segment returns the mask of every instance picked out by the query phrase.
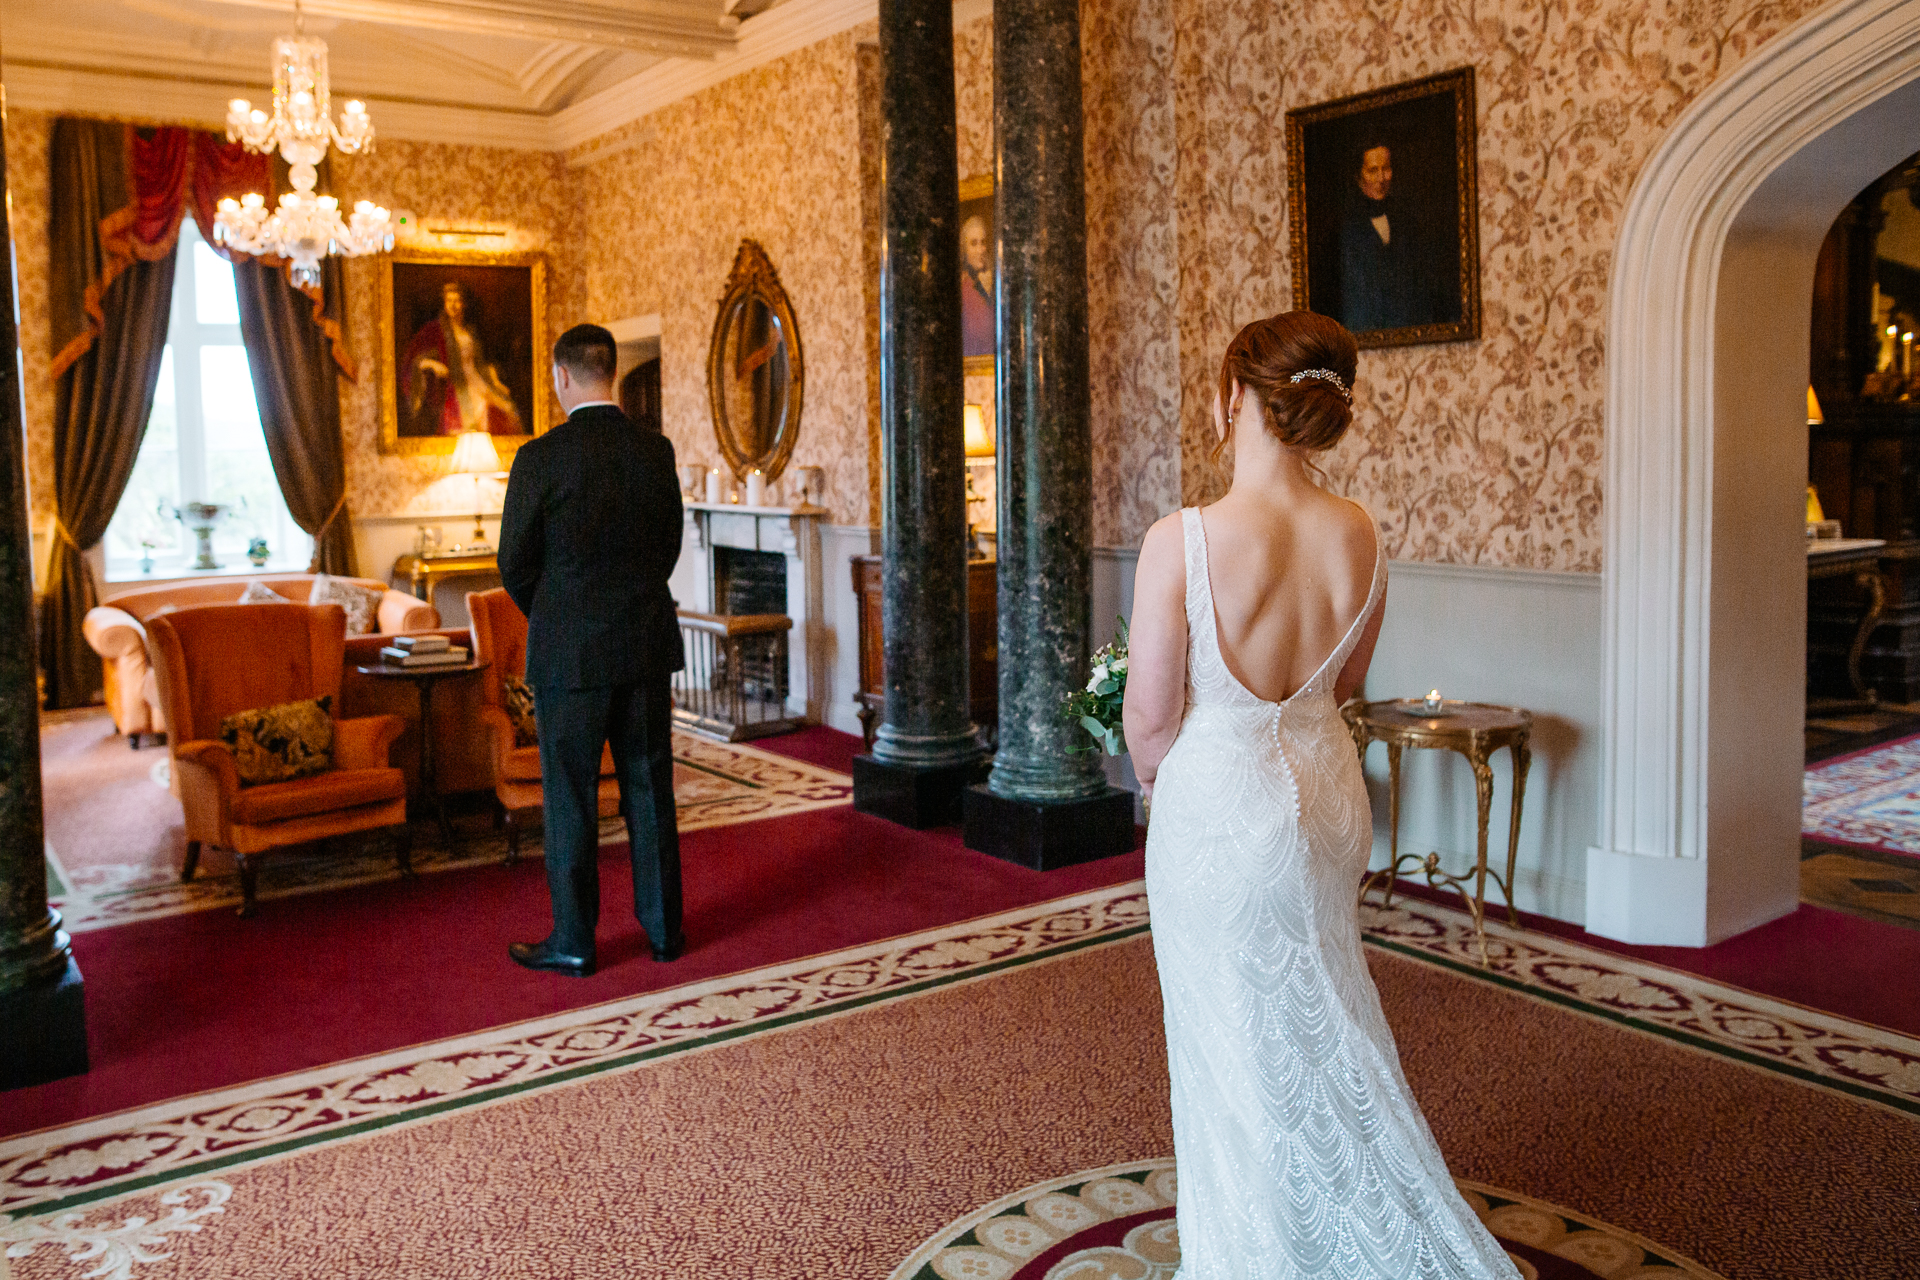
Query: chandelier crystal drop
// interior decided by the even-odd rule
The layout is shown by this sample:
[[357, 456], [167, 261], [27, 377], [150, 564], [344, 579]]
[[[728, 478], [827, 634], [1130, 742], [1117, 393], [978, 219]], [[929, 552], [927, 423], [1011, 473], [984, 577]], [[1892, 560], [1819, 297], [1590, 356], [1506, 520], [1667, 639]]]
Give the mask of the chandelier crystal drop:
[[290, 166], [289, 180], [295, 190], [280, 196], [277, 209], [269, 211], [260, 193], [220, 200], [215, 221], [215, 241], [250, 255], [272, 255], [291, 259], [294, 284], [311, 287], [320, 283], [320, 261], [328, 255], [355, 256], [390, 250], [394, 241], [389, 212], [367, 200], [356, 202], [350, 220], [342, 220], [336, 198], [315, 194], [316, 167], [331, 147], [352, 155], [369, 147], [375, 132], [363, 102], [348, 101], [337, 124], [331, 114], [327, 45], [304, 34], [304, 17], [296, 0], [296, 34], [274, 40], [272, 113], [253, 107], [247, 99], [234, 98], [228, 105], [227, 136], [257, 154], [278, 151]]

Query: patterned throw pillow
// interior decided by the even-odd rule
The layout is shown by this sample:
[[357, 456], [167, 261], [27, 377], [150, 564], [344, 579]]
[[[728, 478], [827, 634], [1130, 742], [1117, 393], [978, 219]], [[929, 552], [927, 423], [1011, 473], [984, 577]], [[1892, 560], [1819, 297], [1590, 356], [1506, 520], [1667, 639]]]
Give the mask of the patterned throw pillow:
[[533, 689], [520, 676], [508, 675], [503, 678], [503, 691], [506, 711], [514, 726], [516, 747], [536, 745], [538, 738]]
[[281, 603], [288, 602], [288, 598], [273, 589], [260, 580], [254, 580], [249, 582], [237, 602], [242, 604], [259, 603]]
[[331, 695], [318, 698], [244, 711], [222, 718], [218, 737], [234, 755], [242, 786], [276, 782], [325, 771], [331, 767], [333, 724], [330, 713]]
[[372, 634], [377, 628], [379, 606], [384, 595], [382, 590], [324, 574], [316, 574], [308, 601], [310, 605], [338, 602], [346, 611], [346, 631], [348, 635]]

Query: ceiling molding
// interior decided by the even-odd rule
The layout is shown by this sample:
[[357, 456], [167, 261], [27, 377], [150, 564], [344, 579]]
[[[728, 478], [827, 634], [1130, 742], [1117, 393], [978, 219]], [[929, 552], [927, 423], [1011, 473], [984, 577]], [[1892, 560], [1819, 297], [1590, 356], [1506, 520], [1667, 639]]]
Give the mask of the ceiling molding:
[[[306, 0], [305, 9], [313, 14], [390, 26], [538, 39], [553, 39], [651, 54], [708, 59], [734, 47], [739, 20], [711, 5], [660, 0], [625, 0], [619, 7], [568, 0]], [[286, 0], [221, 0], [246, 7], [284, 9]]]
[[[570, 150], [695, 93], [877, 17], [877, 0], [789, 0], [745, 22], [735, 49], [703, 64], [674, 58], [646, 70], [623, 83], [554, 114], [551, 119], [555, 149]], [[625, 148], [619, 144], [568, 159], [571, 165], [585, 164]]]
[[[173, 122], [224, 129], [225, 104], [231, 96], [257, 86], [212, 80], [199, 82], [7, 63], [0, 70], [6, 85], [8, 103], [13, 109]], [[486, 146], [515, 150], [554, 151], [550, 118], [538, 114], [394, 101], [371, 97], [366, 100], [379, 138], [470, 146], [483, 139]]]

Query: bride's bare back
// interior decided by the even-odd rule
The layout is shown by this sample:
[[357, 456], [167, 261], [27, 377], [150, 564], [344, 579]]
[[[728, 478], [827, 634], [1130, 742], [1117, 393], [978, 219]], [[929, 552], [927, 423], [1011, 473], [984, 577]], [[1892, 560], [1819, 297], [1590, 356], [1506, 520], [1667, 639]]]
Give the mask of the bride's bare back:
[[1232, 673], [1255, 697], [1274, 702], [1284, 701], [1308, 681], [1349, 632], [1369, 597], [1376, 557], [1375, 535], [1366, 512], [1355, 504], [1313, 488], [1279, 497], [1237, 490], [1201, 513], [1209, 552], [1211, 587], [1223, 659]]

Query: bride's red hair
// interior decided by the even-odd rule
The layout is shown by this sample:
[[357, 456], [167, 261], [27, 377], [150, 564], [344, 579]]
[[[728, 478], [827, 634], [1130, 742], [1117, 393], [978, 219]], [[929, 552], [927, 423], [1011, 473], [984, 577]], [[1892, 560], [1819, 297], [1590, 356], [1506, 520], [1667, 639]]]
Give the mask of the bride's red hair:
[[[1352, 334], [1335, 320], [1309, 311], [1292, 311], [1248, 323], [1231, 341], [1224, 356], [1218, 386], [1223, 411], [1230, 409], [1235, 381], [1259, 398], [1264, 407], [1267, 430], [1283, 444], [1318, 452], [1334, 447], [1353, 421], [1350, 400], [1357, 364], [1357, 346]], [[1309, 369], [1328, 370], [1338, 377], [1344, 392], [1322, 377], [1291, 381], [1293, 376]], [[1217, 459], [1233, 441], [1233, 420], [1229, 413], [1227, 430], [1211, 451]]]

